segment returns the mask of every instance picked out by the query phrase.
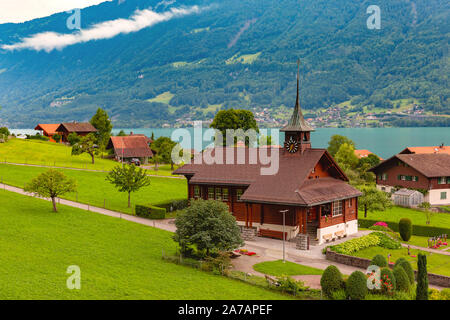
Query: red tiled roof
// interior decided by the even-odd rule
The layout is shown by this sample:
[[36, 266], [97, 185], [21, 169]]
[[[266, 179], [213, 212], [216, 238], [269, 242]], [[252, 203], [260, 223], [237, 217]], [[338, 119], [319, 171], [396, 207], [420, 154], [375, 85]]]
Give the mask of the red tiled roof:
[[[359, 149], [354, 151], [356, 156], [359, 158], [363, 158], [366, 157], [371, 154], [375, 154], [374, 153], [368, 150], [363, 149]], [[383, 160], [382, 158], [379, 159]]]
[[[204, 154], [208, 151], [212, 156], [216, 155], [217, 150], [222, 150], [224, 164], [188, 164], [176, 170], [173, 174], [180, 174], [191, 176], [190, 183], [207, 184], [240, 185], [248, 186], [241, 199], [247, 201], [299, 205], [311, 205], [317, 202], [337, 200], [339, 198], [347, 198], [361, 195], [359, 191], [347, 184], [345, 176], [333, 161], [325, 149], [308, 149], [302, 154], [285, 154], [283, 149], [277, 148], [267, 148], [270, 157], [274, 152], [278, 153], [279, 163], [278, 173], [271, 175], [261, 175], [261, 169], [270, 165], [262, 165], [259, 160], [257, 164], [249, 164], [250, 149], [256, 152], [260, 149], [246, 148], [215, 148], [205, 150]], [[316, 165], [322, 158], [332, 162], [340, 179], [328, 178], [321, 178], [308, 180], [308, 176]], [[228, 149], [234, 149], [234, 164], [225, 164], [226, 154]], [[243, 160], [245, 164], [237, 164], [237, 150], [246, 150]]]
[[135, 158], [148, 157], [152, 157], [153, 153], [148, 144], [149, 138], [143, 135], [134, 135], [130, 136], [112, 136], [108, 144], [107, 149], [113, 148], [116, 155], [120, 157], [130, 158], [137, 157]]
[[434, 153], [440, 154], [444, 153], [446, 154], [450, 154], [450, 147], [448, 146], [424, 146], [420, 147], [408, 147], [399, 153], [402, 154], [412, 153], [417, 154], [436, 154]]
[[61, 125], [59, 124], [39, 124], [33, 129], [36, 130], [43, 131], [49, 135], [53, 135], [57, 133], [57, 128]]

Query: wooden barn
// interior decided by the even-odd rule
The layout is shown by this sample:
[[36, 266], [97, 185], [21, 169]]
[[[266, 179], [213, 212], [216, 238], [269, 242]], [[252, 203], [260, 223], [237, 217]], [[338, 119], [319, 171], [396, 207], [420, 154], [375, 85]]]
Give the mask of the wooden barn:
[[70, 133], [75, 133], [80, 136], [85, 136], [90, 133], [94, 133], [98, 131], [97, 130], [93, 125], [88, 122], [82, 123], [76, 122], [73, 122], [69, 123], [61, 123], [56, 130], [62, 137], [61, 141], [64, 142], [68, 142], [67, 138]]
[[[188, 199], [213, 199], [225, 202], [241, 227], [244, 239], [251, 239], [257, 236], [262, 236], [283, 239], [283, 233], [287, 240], [296, 241], [298, 249], [308, 249], [310, 244], [316, 244], [356, 233], [358, 229], [358, 198], [362, 193], [348, 184], [348, 178], [325, 149], [312, 148], [310, 134], [313, 130], [304, 119], [299, 103], [298, 80], [297, 74], [297, 97], [295, 107], [289, 123], [282, 130], [285, 134], [284, 148], [260, 148], [219, 147], [207, 149], [190, 163], [179, 168], [173, 173], [184, 175], [188, 181]], [[274, 160], [278, 157], [278, 170], [272, 175], [262, 175], [260, 169], [267, 166], [260, 161], [251, 163], [249, 156], [253, 152], [258, 153], [264, 149]], [[208, 155], [214, 158], [223, 157], [222, 161], [217, 161], [213, 164], [200, 163], [201, 159]], [[230, 153], [235, 161], [228, 161]]]
[[131, 135], [127, 136], [113, 136], [111, 137], [107, 146], [107, 149], [113, 149], [114, 154], [117, 161], [128, 161], [134, 158], [140, 159], [141, 163], [146, 164], [148, 163], [148, 159], [153, 157], [153, 152], [149, 146], [152, 140], [144, 135]]

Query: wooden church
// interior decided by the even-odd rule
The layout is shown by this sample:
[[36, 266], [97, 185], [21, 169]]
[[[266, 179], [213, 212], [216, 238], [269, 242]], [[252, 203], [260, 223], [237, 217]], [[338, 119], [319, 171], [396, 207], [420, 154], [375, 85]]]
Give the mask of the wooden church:
[[311, 148], [311, 133], [313, 129], [305, 120], [299, 104], [299, 74], [297, 74], [297, 96], [294, 110], [289, 122], [281, 131], [285, 133], [284, 148], [267, 148], [266, 152], [278, 154], [279, 165], [277, 173], [270, 175], [261, 175], [262, 165], [259, 160], [256, 164], [249, 161], [250, 148], [226, 147], [215, 147], [196, 156], [201, 156], [206, 153], [226, 155], [230, 148], [245, 150], [245, 161], [230, 163], [224, 160], [220, 163], [208, 164], [204, 163], [198, 164], [194, 161], [179, 168], [173, 173], [184, 175], [188, 181], [188, 199], [214, 199], [226, 203], [242, 229], [243, 239], [250, 240], [258, 236], [282, 239], [284, 230], [285, 239], [297, 242], [297, 249], [308, 249], [310, 244], [319, 244], [356, 233], [358, 229], [358, 198], [362, 193], [347, 183], [348, 179], [326, 149]]

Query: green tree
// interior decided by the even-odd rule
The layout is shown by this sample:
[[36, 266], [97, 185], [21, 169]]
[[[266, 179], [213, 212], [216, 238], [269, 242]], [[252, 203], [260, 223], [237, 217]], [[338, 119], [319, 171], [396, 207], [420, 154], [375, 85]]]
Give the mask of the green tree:
[[79, 142], [72, 146], [72, 155], [80, 155], [84, 153], [90, 154], [93, 165], [95, 162], [95, 156], [98, 152], [98, 146], [96, 143], [97, 139], [95, 135], [92, 133], [88, 134], [88, 135], [81, 137]]
[[347, 143], [343, 143], [339, 148], [338, 152], [336, 153], [334, 157], [339, 166], [345, 171], [352, 169], [352, 170], [356, 169], [359, 160], [355, 153], [355, 150], [353, 145]]
[[416, 296], [416, 300], [428, 300], [428, 282], [427, 263], [427, 259], [425, 254], [419, 253], [418, 256], [418, 263], [417, 261], [418, 267], [417, 279]]
[[24, 191], [37, 194], [42, 197], [51, 198], [53, 206], [53, 211], [57, 212], [56, 202], [56, 198], [65, 194], [76, 191], [76, 184], [75, 180], [67, 177], [61, 171], [50, 169], [36, 177], [24, 186]]
[[426, 216], [426, 223], [428, 226], [431, 222], [431, 218], [433, 214], [434, 213], [430, 210], [431, 208], [431, 206], [429, 202], [423, 202], [417, 206], [423, 210]]
[[259, 146], [271, 146], [272, 144], [272, 136], [261, 135], [259, 138]]
[[412, 221], [408, 218], [401, 218], [398, 225], [399, 229], [399, 233], [403, 241], [409, 241], [411, 237], [412, 233]]
[[73, 132], [68, 135], [67, 139], [70, 145], [72, 146], [80, 142], [81, 137], [77, 134], [77, 133]]
[[60, 134], [57, 133], [53, 135], [52, 138], [56, 143], [59, 143], [61, 141], [62, 137]]
[[172, 152], [173, 148], [178, 144], [170, 139], [171, 138], [165, 137], [159, 137], [158, 139], [154, 141], [151, 145], [151, 149], [155, 151], [157, 153], [156, 154], [153, 158], [153, 159], [155, 163], [155, 170], [159, 169], [158, 168], [158, 163], [162, 162], [163, 163], [170, 163], [171, 165], [171, 170], [174, 170], [174, 163], [172, 159]]
[[100, 152], [104, 152], [108, 143], [110, 136], [111, 136], [112, 124], [106, 111], [100, 108], [98, 108], [96, 113], [89, 122], [98, 130], [95, 134], [96, 138], [96, 144], [98, 145]]
[[364, 208], [364, 217], [367, 218], [367, 212], [384, 211], [392, 207], [392, 203], [388, 196], [385, 192], [377, 190], [375, 187], [364, 187], [360, 190], [364, 193], [359, 199], [359, 205]]
[[354, 271], [349, 277], [346, 283], [346, 292], [348, 297], [352, 300], [364, 300], [368, 292], [367, 282], [367, 278], [363, 272], [359, 271]]
[[110, 171], [106, 177], [106, 180], [113, 184], [121, 192], [128, 192], [128, 208], [132, 207], [131, 206], [131, 193], [137, 191], [143, 187], [150, 185], [150, 178], [146, 174], [145, 170], [134, 165], [124, 165], [123, 167], [119, 165], [114, 168]]
[[[226, 144], [226, 130], [231, 129], [235, 130], [242, 129], [244, 132], [252, 128], [257, 134], [259, 131], [259, 129], [253, 114], [252, 112], [247, 110], [232, 109], [218, 111], [213, 120], [210, 127], [220, 131], [222, 135], [223, 139], [223, 146], [227, 145]], [[248, 145], [250, 140], [246, 136], [245, 139], [246, 145]], [[240, 138], [235, 136], [234, 143]], [[244, 137], [241, 138], [244, 139]]]
[[123, 131], [125, 130], [120, 130], [120, 132], [116, 135], [119, 136], [127, 136], [125, 132]]
[[380, 163], [380, 159], [377, 155], [373, 154], [370, 154], [366, 157], [360, 158], [358, 162], [358, 167], [362, 167], [366, 165], [367, 163], [367, 167], [370, 168], [371, 168], [379, 164]]
[[173, 239], [178, 242], [183, 252], [190, 246], [195, 246], [198, 250], [202, 251], [206, 250], [207, 256], [213, 251], [229, 251], [237, 248], [243, 244], [240, 233], [240, 229], [236, 222], [234, 216], [230, 213], [227, 205], [220, 201], [212, 200], [194, 200], [188, 208], [176, 217], [175, 224], [177, 228]]
[[344, 136], [340, 135], [333, 135], [330, 140], [328, 144], [328, 148], [327, 149], [330, 154], [334, 157], [337, 153], [338, 152], [340, 147], [345, 143], [348, 145], [351, 145], [355, 150], [355, 143], [350, 139]]
[[322, 289], [322, 291], [326, 297], [331, 298], [332, 298], [333, 291], [334, 292], [344, 288], [344, 283], [341, 272], [340, 271], [336, 266], [332, 265], [329, 265], [324, 271], [322, 275], [320, 280], [320, 284]]
[[0, 140], [4, 141], [4, 142], [8, 141], [8, 137], [10, 136], [10, 132], [7, 127], [0, 127]]

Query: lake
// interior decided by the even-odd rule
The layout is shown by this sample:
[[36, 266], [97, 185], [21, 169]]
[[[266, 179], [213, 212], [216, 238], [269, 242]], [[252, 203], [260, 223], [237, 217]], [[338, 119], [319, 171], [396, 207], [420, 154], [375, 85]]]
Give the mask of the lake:
[[[356, 144], [356, 149], [367, 149], [385, 159], [388, 158], [409, 146], [434, 146], [442, 144], [450, 145], [450, 127], [418, 127], [416, 128], [319, 128], [314, 131], [311, 136], [312, 146], [316, 148], [326, 148], [332, 135], [337, 134], [346, 136], [353, 140]], [[155, 138], [162, 136], [166, 136], [170, 137], [175, 129], [171, 128], [137, 128], [133, 129], [127, 128], [118, 128], [113, 130], [113, 134], [117, 134], [120, 130], [124, 130], [127, 134], [131, 132], [142, 134], [149, 136], [154, 133]], [[194, 148], [193, 127], [185, 129], [190, 133], [191, 138], [181, 142], [183, 148]], [[35, 130], [19, 129], [12, 130], [13, 133], [33, 133]], [[196, 142], [204, 147], [211, 143], [211, 140], [202, 142], [201, 137], [197, 137]], [[284, 141], [284, 135], [280, 132], [279, 137], [279, 141]], [[269, 134], [271, 130], [277, 129], [267, 129]], [[203, 134], [206, 130], [207, 129], [203, 129]]]

